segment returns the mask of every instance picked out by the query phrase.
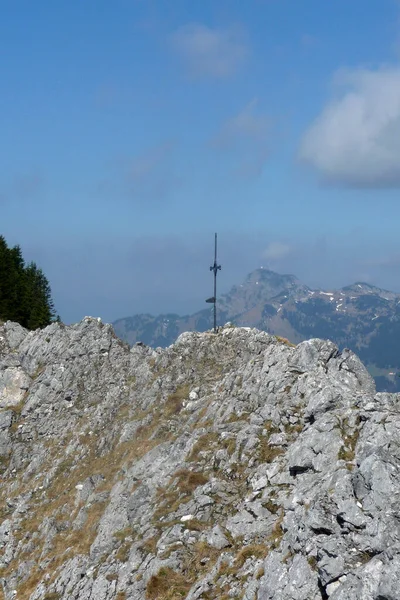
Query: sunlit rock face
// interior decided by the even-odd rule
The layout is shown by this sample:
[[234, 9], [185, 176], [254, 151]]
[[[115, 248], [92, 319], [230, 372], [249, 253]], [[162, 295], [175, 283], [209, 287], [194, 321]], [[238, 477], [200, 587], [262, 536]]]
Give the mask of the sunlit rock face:
[[176, 599], [203, 600], [237, 598], [257, 600], [396, 600], [400, 586], [400, 527], [397, 513], [400, 500], [400, 432], [399, 395], [376, 394], [374, 384], [360, 360], [350, 351], [339, 352], [333, 343], [312, 338], [295, 346], [257, 329], [226, 327], [217, 333], [183, 333], [174, 345], [162, 350], [136, 345], [131, 349], [116, 337], [111, 326], [89, 317], [74, 326], [52, 325], [41, 331], [29, 332], [10, 322], [0, 327], [0, 580], [5, 600], [172, 600]]

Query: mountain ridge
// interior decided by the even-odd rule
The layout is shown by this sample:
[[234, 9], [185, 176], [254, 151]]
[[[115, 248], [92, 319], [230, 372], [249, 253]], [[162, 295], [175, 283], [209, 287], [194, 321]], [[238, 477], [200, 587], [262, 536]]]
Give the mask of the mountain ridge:
[[[336, 290], [313, 289], [304, 284], [293, 275], [281, 275], [269, 270], [260, 268], [249, 274], [242, 283], [234, 286], [218, 300], [217, 319], [220, 326], [231, 320], [237, 325], [254, 327], [287, 338], [295, 344], [312, 337], [330, 339], [341, 348], [348, 347], [357, 353], [375, 375], [377, 386], [382, 391], [400, 391], [400, 385], [394, 374], [400, 370], [400, 318], [400, 295], [364, 282], [356, 282]], [[211, 310], [205, 309], [183, 317], [174, 314], [162, 315], [139, 315], [115, 321], [113, 325], [117, 334], [130, 344], [141, 341], [151, 346], [168, 346], [184, 331], [205, 331], [211, 327]]]

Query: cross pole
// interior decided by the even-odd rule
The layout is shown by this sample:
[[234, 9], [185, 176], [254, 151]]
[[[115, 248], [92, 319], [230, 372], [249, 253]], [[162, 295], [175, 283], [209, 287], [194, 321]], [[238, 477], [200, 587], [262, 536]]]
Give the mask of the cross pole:
[[213, 314], [214, 312], [214, 333], [218, 332], [217, 331], [216, 307], [217, 291], [216, 286], [217, 278], [217, 274], [218, 270], [221, 270], [221, 266], [217, 264], [217, 233], [215, 233], [215, 245], [214, 264], [210, 267], [210, 271], [213, 271], [214, 275], [214, 296], [205, 301], [214, 304]]

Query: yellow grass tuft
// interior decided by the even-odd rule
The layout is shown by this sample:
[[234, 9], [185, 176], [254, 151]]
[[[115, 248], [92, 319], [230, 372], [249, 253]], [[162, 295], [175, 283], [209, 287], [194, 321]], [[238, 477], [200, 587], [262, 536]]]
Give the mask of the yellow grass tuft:
[[163, 566], [158, 573], [150, 578], [146, 587], [146, 600], [176, 600], [180, 598], [185, 598], [192, 584], [186, 580], [188, 579], [183, 575], [174, 571], [170, 567], [164, 568]]
[[279, 336], [275, 336], [277, 341], [281, 343], [283, 343], [291, 347], [296, 347], [296, 345], [291, 342], [286, 338]]

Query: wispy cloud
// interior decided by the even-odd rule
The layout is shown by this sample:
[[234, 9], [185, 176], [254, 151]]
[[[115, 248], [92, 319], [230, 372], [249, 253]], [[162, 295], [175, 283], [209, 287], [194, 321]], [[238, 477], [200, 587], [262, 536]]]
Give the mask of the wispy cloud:
[[266, 259], [268, 261], [277, 261], [286, 257], [291, 253], [292, 249], [289, 244], [278, 241], [270, 242], [265, 249], [262, 254], [262, 258]]
[[300, 160], [314, 167], [324, 182], [352, 187], [376, 188], [383, 187], [400, 187], [400, 67], [388, 67], [375, 70], [361, 69], [340, 71], [335, 77], [334, 82], [337, 93], [304, 135], [299, 152]]
[[155, 146], [141, 154], [130, 159], [126, 162], [127, 172], [127, 176], [130, 181], [135, 184], [147, 179], [149, 176], [153, 176], [155, 171], [161, 166], [168, 157], [174, 147], [173, 142], [166, 142], [159, 145]]
[[154, 146], [133, 156], [125, 156], [114, 161], [112, 172], [98, 183], [97, 191], [106, 195], [119, 196], [139, 204], [150, 202], [151, 206], [163, 203], [174, 191], [182, 185], [182, 178], [177, 172], [174, 159], [175, 155], [174, 151], [176, 146], [174, 142], [168, 141]]
[[243, 177], [252, 177], [260, 175], [263, 169], [269, 154], [268, 142], [271, 126], [271, 119], [262, 111], [258, 110], [259, 103], [257, 99], [253, 99], [237, 114], [226, 121], [211, 142], [213, 147], [222, 151], [227, 152], [232, 154], [234, 163], [234, 171], [239, 175]]
[[219, 28], [211, 28], [198, 23], [193, 23], [184, 26], [175, 31], [170, 37], [171, 45], [184, 62], [190, 76], [197, 77], [226, 78], [237, 72], [243, 65], [249, 53], [248, 47], [245, 40], [244, 32], [239, 27]]

